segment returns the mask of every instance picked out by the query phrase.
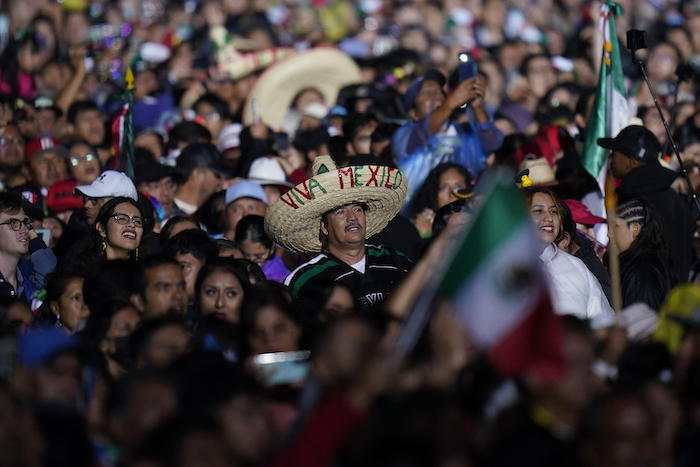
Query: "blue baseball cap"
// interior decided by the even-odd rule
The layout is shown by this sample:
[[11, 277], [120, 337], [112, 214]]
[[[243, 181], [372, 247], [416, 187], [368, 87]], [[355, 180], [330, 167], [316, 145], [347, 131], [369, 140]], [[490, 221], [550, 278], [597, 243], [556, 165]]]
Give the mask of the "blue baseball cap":
[[427, 80], [431, 80], [437, 82], [441, 87], [444, 87], [446, 83], [446, 77], [438, 70], [434, 69], [430, 69], [421, 77], [413, 81], [407, 90], [404, 96], [404, 108], [407, 113], [412, 108], [413, 108], [415, 100], [422, 87], [423, 83]]
[[41, 364], [63, 352], [69, 350], [80, 350], [80, 344], [76, 337], [68, 334], [53, 326], [36, 326], [31, 328], [24, 334], [19, 337], [17, 347], [17, 354], [19, 362], [24, 366], [30, 369], [34, 369]]
[[241, 198], [250, 198], [258, 200], [268, 205], [268, 201], [267, 196], [263, 188], [258, 184], [248, 180], [242, 180], [228, 187], [225, 196], [225, 204], [227, 205]]

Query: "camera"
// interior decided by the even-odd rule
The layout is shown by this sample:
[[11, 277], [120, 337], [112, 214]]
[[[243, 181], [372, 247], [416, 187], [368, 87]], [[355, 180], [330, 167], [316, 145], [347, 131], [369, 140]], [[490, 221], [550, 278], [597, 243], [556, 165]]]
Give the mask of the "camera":
[[627, 31], [627, 48], [633, 53], [638, 50], [647, 48], [646, 35], [646, 31], [642, 31], [634, 29]]

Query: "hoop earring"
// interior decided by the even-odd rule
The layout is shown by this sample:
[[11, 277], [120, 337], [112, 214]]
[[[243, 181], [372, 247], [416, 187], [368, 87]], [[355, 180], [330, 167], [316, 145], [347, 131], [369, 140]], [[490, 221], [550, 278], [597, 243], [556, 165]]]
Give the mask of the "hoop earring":
[[138, 250], [138, 246], [135, 250], [135, 259], [138, 260], [138, 255], [139, 251]]
[[62, 328], [63, 326], [62, 322], [60, 320], [60, 315], [57, 315], [56, 318], [55, 326], [58, 328]]
[[107, 246], [106, 242], [103, 238], [101, 245], [102, 245], [102, 249], [103, 251], [106, 250]]

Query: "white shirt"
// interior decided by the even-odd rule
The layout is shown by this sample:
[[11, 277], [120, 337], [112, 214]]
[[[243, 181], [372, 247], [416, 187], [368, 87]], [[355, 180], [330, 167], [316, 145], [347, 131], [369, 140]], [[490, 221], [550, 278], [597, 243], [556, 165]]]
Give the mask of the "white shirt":
[[555, 312], [560, 315], [569, 314], [584, 319], [589, 319], [593, 328], [600, 328], [612, 325], [615, 320], [615, 315], [598, 281], [581, 260], [559, 249], [553, 242], [545, 248], [540, 257], [549, 278], [550, 292]]
[[366, 273], [365, 272], [366, 264], [366, 256], [364, 256], [361, 260], [356, 263], [351, 265], [352, 269], [353, 268], [362, 274]]
[[184, 212], [188, 215], [191, 215], [195, 213], [198, 208], [197, 207], [197, 206], [186, 202], [180, 199], [176, 198], [174, 198], [174, 204]]

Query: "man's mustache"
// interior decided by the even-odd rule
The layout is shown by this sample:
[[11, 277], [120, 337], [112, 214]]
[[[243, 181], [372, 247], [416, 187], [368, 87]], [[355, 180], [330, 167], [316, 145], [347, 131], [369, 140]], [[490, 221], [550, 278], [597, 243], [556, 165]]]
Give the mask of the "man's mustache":
[[346, 232], [355, 227], [357, 227], [361, 229], [361, 225], [357, 221], [353, 221], [345, 227], [345, 230]]

